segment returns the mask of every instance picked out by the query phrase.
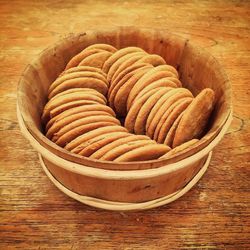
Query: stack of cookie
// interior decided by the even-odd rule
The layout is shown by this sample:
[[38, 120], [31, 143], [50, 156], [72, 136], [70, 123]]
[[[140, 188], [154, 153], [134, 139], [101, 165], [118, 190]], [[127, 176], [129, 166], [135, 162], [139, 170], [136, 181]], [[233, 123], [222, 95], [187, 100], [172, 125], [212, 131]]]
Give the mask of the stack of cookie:
[[[111, 45], [103, 44], [96, 44], [88, 47], [71, 59], [62, 73], [50, 86], [48, 92], [48, 101], [44, 108], [42, 120], [45, 125], [46, 136], [60, 146], [76, 154], [94, 159], [120, 162], [124, 162], [167, 158], [196, 143], [204, 131], [214, 105], [214, 92], [210, 89], [204, 89], [195, 98], [190, 91], [182, 87], [176, 68], [166, 64], [165, 60], [158, 55], [150, 54], [137, 47], [129, 47], [118, 50]], [[125, 119], [124, 126], [120, 123]]]

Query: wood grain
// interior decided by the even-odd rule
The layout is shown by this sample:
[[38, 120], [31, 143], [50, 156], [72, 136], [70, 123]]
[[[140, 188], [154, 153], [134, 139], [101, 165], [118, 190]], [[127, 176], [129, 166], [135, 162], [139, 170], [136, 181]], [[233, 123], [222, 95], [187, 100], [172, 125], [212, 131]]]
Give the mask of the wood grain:
[[[0, 19], [1, 23], [0, 38], [0, 60], [1, 64], [0, 79], [0, 243], [0, 249], [195, 249], [250, 249], [250, 200], [249, 191], [250, 143], [249, 67], [250, 5], [248, 1], [108, 1], [22, 1], [15, 1], [0, 1]], [[20, 133], [16, 119], [16, 86], [23, 69], [39, 52], [69, 32], [81, 32], [93, 28], [107, 28], [114, 25], [134, 25], [142, 27], [166, 28], [191, 40], [211, 53], [221, 62], [233, 84], [234, 119], [230, 129], [222, 141], [215, 149], [209, 169], [197, 186], [179, 200], [169, 205], [148, 211], [129, 213], [114, 213], [87, 207], [67, 197], [56, 189], [41, 170], [36, 153]]]

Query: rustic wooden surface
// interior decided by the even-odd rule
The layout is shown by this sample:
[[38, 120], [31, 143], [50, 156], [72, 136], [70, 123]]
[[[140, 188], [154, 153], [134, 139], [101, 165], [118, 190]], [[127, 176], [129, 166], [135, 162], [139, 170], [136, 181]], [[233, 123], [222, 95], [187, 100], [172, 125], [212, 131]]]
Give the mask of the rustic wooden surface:
[[[250, 1], [98, 1], [47, 1], [0, 1], [0, 60], [1, 64], [0, 79], [0, 249], [163, 249], [250, 249], [250, 181], [250, 119], [250, 89], [249, 85], [250, 55]], [[20, 133], [16, 118], [16, 89], [18, 80], [25, 66], [43, 49], [68, 33], [84, 31], [91, 28], [109, 27], [114, 25], [133, 25], [141, 27], [163, 27], [190, 39], [210, 52], [217, 58], [225, 69], [232, 82], [234, 110], [234, 119], [230, 129], [220, 144], [216, 147], [209, 169], [198, 185], [178, 201], [160, 208], [142, 212], [124, 213], [104, 211], [85, 206], [65, 196], [52, 185], [40, 167], [36, 153]]]

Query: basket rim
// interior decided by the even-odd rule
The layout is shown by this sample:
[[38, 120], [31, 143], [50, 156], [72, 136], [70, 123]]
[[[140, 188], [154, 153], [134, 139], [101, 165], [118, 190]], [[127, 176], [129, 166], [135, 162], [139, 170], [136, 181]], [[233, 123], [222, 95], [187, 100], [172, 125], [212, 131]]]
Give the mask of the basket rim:
[[[31, 134], [34, 140], [37, 140], [36, 136], [36, 133], [27, 121], [25, 116], [22, 112], [22, 98], [20, 94], [20, 87], [23, 82], [23, 78], [26, 73], [29, 69], [39, 58], [42, 55], [50, 50], [55, 50], [56, 46], [60, 44], [68, 39], [71, 39], [82, 36], [84, 34], [86, 34], [87, 30], [85, 33], [80, 33], [72, 34], [72, 33], [56, 42], [39, 53], [37, 57], [29, 64], [25, 68], [19, 80], [17, 91], [17, 106], [20, 113], [21, 118], [24, 123], [24, 125]], [[51, 142], [49, 139], [45, 138], [41, 131], [39, 131], [42, 138], [38, 138], [44, 142], [45, 145], [51, 146], [57, 150], [77, 160], [72, 162], [79, 165], [79, 161], [83, 160], [87, 162], [82, 164], [89, 164], [93, 163], [93, 164], [97, 163], [105, 165], [104, 170], [114, 170], [106, 166], [113, 163], [109, 161], [105, 161], [90, 159], [87, 157], [81, 157], [75, 154], [73, 154]], [[136, 166], [139, 164], [143, 164], [149, 166], [153, 164], [159, 164], [156, 166], [149, 169], [159, 168], [165, 164], [173, 162], [180, 156], [181, 160], [176, 162], [182, 161], [188, 158], [181, 158], [182, 155], [184, 155], [182, 151], [180, 153], [168, 159], [159, 159], [146, 161], [130, 162], [125, 162], [115, 163], [115, 165], [123, 167], [126, 166], [129, 168], [129, 166]], [[229, 108], [227, 111], [225, 118], [222, 122], [217, 132], [220, 133], [220, 130], [223, 129], [224, 124], [227, 123], [228, 119], [232, 114], [231, 88], [230, 82], [223, 68], [220, 69], [224, 78], [228, 83], [230, 89], [230, 93]], [[199, 153], [203, 149], [207, 147], [207, 143], [205, 146], [205, 141], [203, 136], [199, 142], [192, 147], [187, 150], [187, 154], [194, 148], [198, 148], [199, 144], [203, 147], [192, 155]], [[133, 26], [133, 30], [145, 31], [149, 30], [158, 31], [164, 31], [164, 29], [135, 28]], [[175, 37], [184, 39], [180, 36], [168, 31], [169, 35], [175, 36]], [[130, 25], [125, 27], [118, 27], [114, 29], [117, 30], [124, 28], [128, 28], [131, 29]], [[218, 62], [210, 53], [206, 52], [210, 56], [212, 56], [215, 61]], [[212, 141], [217, 137], [216, 133]], [[205, 49], [198, 47], [200, 49], [205, 51]], [[105, 29], [101, 31], [105, 33]], [[97, 29], [93, 31], [98, 31]], [[114, 171], [119, 171], [118, 169]], [[134, 170], [127, 170], [132, 171]], [[186, 42], [189, 43], [189, 41]], [[128, 171], [124, 170], [122, 171]]]

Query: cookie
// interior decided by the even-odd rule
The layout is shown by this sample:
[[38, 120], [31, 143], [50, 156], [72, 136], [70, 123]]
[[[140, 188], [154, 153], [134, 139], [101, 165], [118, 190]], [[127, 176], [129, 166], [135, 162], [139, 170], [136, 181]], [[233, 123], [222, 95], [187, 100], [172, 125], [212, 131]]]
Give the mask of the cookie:
[[173, 89], [168, 92], [163, 98], [158, 101], [151, 111], [148, 117], [148, 119], [146, 125], [146, 134], [151, 138], [153, 138], [156, 127], [160, 121], [161, 118], [169, 107], [175, 102], [180, 99], [184, 97], [193, 97], [192, 93], [188, 90], [184, 88], [176, 88], [178, 89]]
[[74, 88], [91, 88], [96, 90], [102, 94], [105, 95], [107, 94], [108, 88], [107, 84], [103, 81], [96, 78], [88, 77], [79, 77], [81, 78], [76, 78], [64, 81], [61, 83], [55, 88], [50, 92], [48, 98], [50, 99], [57, 94], [69, 89]]
[[151, 83], [142, 90], [140, 92], [137, 96], [134, 101], [135, 101], [146, 93], [150, 90], [158, 87], [168, 87], [175, 88], [178, 86], [175, 83], [167, 78], [164, 78], [157, 80]]
[[160, 56], [155, 54], [150, 54], [146, 55], [137, 62], [140, 63], [148, 63], [152, 65], [153, 66], [165, 65], [166, 63], [164, 59]]
[[100, 158], [99, 158], [100, 160], [111, 161], [115, 160], [115, 159], [124, 154], [134, 149], [144, 146], [153, 144], [157, 144], [156, 143], [155, 141], [146, 139], [147, 140], [140, 140], [132, 141], [128, 142], [116, 147], [109, 151]]
[[147, 100], [150, 96], [157, 92], [160, 88], [157, 88], [150, 91], [143, 96], [139, 99], [134, 104], [130, 109], [128, 112], [127, 116], [126, 116], [124, 125], [128, 130], [129, 132], [133, 133], [134, 131], [134, 126], [138, 112], [139, 112], [141, 107]]
[[101, 74], [97, 72], [87, 71], [83, 71], [81, 72], [76, 72], [65, 74], [55, 80], [50, 86], [48, 90], [48, 94], [49, 94], [57, 87], [64, 82], [69, 80], [82, 78], [87, 77], [95, 78], [100, 80], [104, 82], [108, 87], [108, 81], [107, 83], [106, 77]]
[[95, 67], [85, 66], [75, 66], [77, 67], [73, 67], [63, 71], [59, 76], [58, 78], [59, 78], [65, 75], [73, 73], [86, 72], [84, 71], [91, 72], [95, 72], [101, 74], [105, 79], [106, 81], [106, 74], [102, 71], [103, 70]]
[[138, 52], [144, 52], [144, 50], [137, 47], [127, 47], [116, 51], [104, 64], [102, 69], [107, 75], [109, 71], [113, 64], [123, 56], [131, 53]]
[[177, 128], [174, 138], [173, 143], [173, 147], [179, 146], [181, 144], [185, 142], [195, 138], [199, 138], [202, 134], [208, 122], [210, 116], [214, 107], [215, 101], [215, 96], [213, 90], [208, 88], [202, 90], [194, 99], [193, 101], [186, 110]]
[[144, 146], [132, 150], [127, 152], [124, 154], [118, 157], [113, 161], [115, 162], [128, 162], [139, 161], [152, 160], [157, 159], [171, 150], [170, 147], [167, 146], [162, 144], [152, 144]]
[[76, 147], [80, 147], [82, 151], [82, 149], [80, 145], [91, 139], [100, 135], [102, 135], [114, 132], [127, 132], [127, 129], [121, 126], [114, 125], [116, 126], [111, 126], [101, 127], [99, 128], [82, 135], [77, 137], [77, 138], [72, 141], [65, 146], [65, 149], [69, 150], [73, 152], [75, 151], [73, 150], [78, 150], [78, 148]]
[[96, 151], [110, 143], [119, 139], [122, 138], [129, 136], [130, 134], [126, 132], [113, 132], [115, 133], [111, 133], [98, 136], [92, 139], [87, 141], [86, 143], [80, 145], [84, 148], [81, 151], [77, 152], [79, 155], [87, 157], [96, 152]]
[[99, 49], [114, 53], [115, 51], [116, 53], [117, 49], [111, 45], [107, 44], [94, 44], [92, 45], [91, 45], [87, 47], [84, 49], [85, 51], [95, 49]]
[[87, 57], [80, 62], [79, 65], [80, 66], [90, 66], [102, 69], [103, 65], [108, 58], [112, 55], [112, 53], [107, 51], [101, 51], [103, 52], [96, 53]]
[[135, 64], [136, 63], [138, 63], [138, 59], [139, 60], [146, 54], [143, 52], [135, 52], [137, 53], [132, 53], [130, 57], [126, 59], [127, 58], [125, 58], [113, 75], [111, 80], [111, 84], [118, 76], [118, 75], [129, 67]]
[[78, 112], [80, 113], [70, 115], [62, 119], [56, 121], [48, 130], [46, 134], [46, 137], [50, 139], [51, 139], [53, 135], [61, 129], [68, 125], [68, 124], [72, 123], [77, 120], [88, 117], [95, 116], [102, 116], [107, 115], [111, 116], [110, 114], [104, 111], [90, 111], [86, 112]]
[[137, 134], [145, 134], [146, 128], [146, 122], [149, 114], [151, 110], [157, 101], [165, 94], [170, 90], [171, 90], [171, 88], [161, 87], [157, 89], [159, 90], [158, 91], [151, 95], [141, 107], [137, 115], [134, 126], [134, 133]]
[[105, 112], [115, 117], [116, 116], [114, 112], [109, 106], [98, 104], [93, 104], [91, 105], [84, 105], [76, 107], [73, 107], [63, 112], [49, 120], [49, 121], [46, 125], [46, 131], [48, 131], [51, 126], [56, 122], [56, 123], [63, 119], [67, 118], [69, 116], [83, 112], [97, 112], [95, 111]]
[[172, 72], [168, 71], [163, 71], [160, 65], [157, 67], [153, 68], [145, 74], [144, 75], [135, 85], [130, 92], [127, 103], [127, 110], [129, 110], [134, 101], [136, 97], [140, 92], [142, 90], [151, 83], [162, 78], [167, 77], [173, 77], [175, 76]]
[[171, 158], [175, 155], [176, 155], [192, 146], [200, 140], [197, 139], [193, 139], [191, 140], [186, 142], [172, 149], [168, 152], [159, 158], [162, 159], [166, 159]]
[[67, 64], [65, 68], [65, 70], [67, 70], [73, 67], [75, 67], [79, 65], [79, 63], [87, 57], [91, 55], [95, 54], [99, 52], [103, 52], [105, 50], [99, 49], [90, 49], [88, 50], [84, 50], [79, 53], [72, 58], [70, 60]]
[[145, 66], [141, 68], [133, 72], [132, 72], [122, 79], [116, 86], [111, 94], [109, 98], [109, 103], [112, 104], [117, 114], [118, 115], [122, 117], [126, 115], [127, 111], [126, 109], [127, 99], [130, 92], [130, 91], [136, 83], [151, 67], [147, 66]]
[[154, 139], [159, 143], [163, 143], [165, 139], [167, 134], [171, 127], [174, 122], [179, 116], [188, 106], [192, 102], [193, 98], [189, 97], [188, 98], [184, 98], [179, 101], [176, 102], [176, 106], [175, 104], [174, 106], [167, 116], [165, 116], [165, 113], [156, 128], [154, 135]]
[[127, 137], [118, 139], [113, 142], [108, 144], [101, 148], [91, 155], [90, 156], [91, 159], [98, 159], [102, 158], [102, 157], [110, 152], [112, 153], [112, 149], [113, 150], [118, 147], [127, 143], [140, 140], [148, 140], [149, 142], [150, 138], [149, 137], [142, 135], [144, 136], [139, 136], [132, 134], [127, 133], [129, 134]]

